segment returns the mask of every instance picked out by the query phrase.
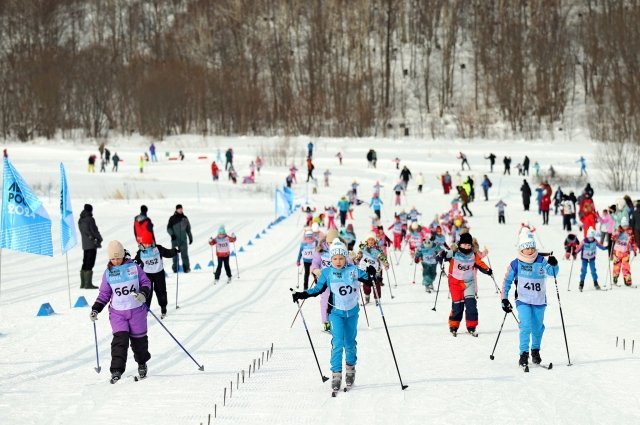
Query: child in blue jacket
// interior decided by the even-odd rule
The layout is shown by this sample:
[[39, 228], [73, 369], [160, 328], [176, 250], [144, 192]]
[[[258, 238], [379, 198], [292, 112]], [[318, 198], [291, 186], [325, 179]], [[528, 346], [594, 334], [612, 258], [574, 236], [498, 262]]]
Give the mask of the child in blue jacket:
[[329, 307], [329, 319], [331, 324], [332, 336], [331, 365], [333, 391], [339, 391], [342, 382], [343, 352], [346, 362], [346, 371], [345, 378], [347, 387], [351, 387], [355, 379], [355, 367], [357, 359], [356, 339], [359, 310], [359, 295], [360, 287], [358, 281], [371, 285], [375, 279], [375, 271], [374, 267], [368, 267], [366, 271], [355, 266], [347, 264], [347, 246], [336, 238], [330, 246], [331, 265], [323, 269], [315, 286], [303, 292], [293, 292], [293, 302], [319, 295], [329, 288], [330, 292]]
[[602, 250], [607, 250], [607, 248], [598, 242], [595, 238], [595, 231], [591, 226], [587, 231], [586, 238], [578, 247], [575, 252], [581, 254], [582, 265], [580, 277], [579, 290], [582, 292], [584, 286], [584, 282], [587, 272], [587, 267], [590, 268], [592, 277], [594, 282], [594, 286], [597, 291], [601, 289], [598, 283], [598, 278], [596, 270], [596, 253], [598, 248]]
[[300, 245], [300, 246], [296, 262], [298, 268], [301, 264], [300, 262], [302, 259], [304, 267], [304, 290], [308, 289], [308, 285], [310, 273], [310, 270], [313, 258], [313, 254], [317, 245], [317, 241], [313, 238], [313, 233], [310, 229], [304, 232], [304, 238]]
[[537, 252], [534, 234], [527, 232], [522, 232], [519, 237], [517, 258], [509, 264], [502, 288], [502, 310], [509, 314], [513, 309], [508, 297], [511, 285], [516, 281], [516, 307], [520, 321], [520, 326], [519, 366], [528, 367], [529, 350], [531, 346], [531, 356], [533, 364], [541, 364], [540, 352], [541, 342], [544, 331], [544, 315], [547, 303], [546, 294], [546, 275], [557, 276], [559, 269], [557, 259], [553, 256], [549, 256], [547, 260]]

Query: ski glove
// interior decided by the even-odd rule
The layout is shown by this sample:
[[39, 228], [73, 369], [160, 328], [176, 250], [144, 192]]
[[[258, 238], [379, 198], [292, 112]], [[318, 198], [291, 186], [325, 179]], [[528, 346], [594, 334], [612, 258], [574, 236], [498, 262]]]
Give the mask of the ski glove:
[[305, 292], [293, 292], [292, 297], [294, 303], [297, 303], [298, 300], [308, 298], [308, 294]]
[[94, 310], [92, 310], [90, 314], [90, 319], [92, 322], [96, 322], [94, 321], [98, 320], [98, 311]]
[[513, 310], [513, 308], [509, 300], [507, 299], [502, 299], [502, 308], [505, 313], [511, 313]]
[[141, 292], [136, 292], [138, 293], [133, 293], [133, 296], [135, 300], [141, 303], [144, 303], [146, 300], [145, 294]]
[[557, 266], [558, 264], [557, 258], [552, 255], [551, 254], [548, 258], [547, 263], [553, 267]]
[[174, 241], [176, 240], [176, 236], [175, 235], [171, 235], [171, 240]]
[[414, 261], [417, 265], [420, 261], [420, 258], [419, 257], [415, 257], [414, 260]]

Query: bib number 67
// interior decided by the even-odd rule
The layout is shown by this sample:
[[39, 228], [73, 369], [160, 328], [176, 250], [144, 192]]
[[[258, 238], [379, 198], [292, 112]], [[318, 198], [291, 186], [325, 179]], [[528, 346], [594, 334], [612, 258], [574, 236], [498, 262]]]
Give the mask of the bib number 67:
[[353, 286], [341, 286], [338, 291], [341, 296], [346, 296], [347, 294], [351, 294], [356, 291], [355, 290]]

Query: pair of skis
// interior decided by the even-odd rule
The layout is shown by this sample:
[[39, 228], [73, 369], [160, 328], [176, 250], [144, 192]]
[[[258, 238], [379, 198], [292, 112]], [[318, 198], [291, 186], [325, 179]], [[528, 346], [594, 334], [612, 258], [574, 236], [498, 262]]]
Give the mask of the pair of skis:
[[[545, 364], [539, 363], [541, 364], [537, 364], [533, 363], [536, 367], [540, 367], [545, 369], [550, 370], [553, 368], [553, 363]], [[524, 372], [528, 373], [530, 370], [529, 366], [527, 365], [521, 365], [520, 367], [522, 368]]]

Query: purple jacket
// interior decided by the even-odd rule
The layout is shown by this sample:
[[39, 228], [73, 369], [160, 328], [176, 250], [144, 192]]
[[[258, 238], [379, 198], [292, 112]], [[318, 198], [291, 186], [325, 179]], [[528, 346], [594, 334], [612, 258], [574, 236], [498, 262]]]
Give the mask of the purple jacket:
[[[99, 312], [113, 299], [113, 291], [107, 280], [107, 273], [114, 267], [110, 262], [102, 277], [98, 296], [92, 308]], [[130, 259], [126, 259], [122, 265], [133, 264], [137, 267], [139, 291], [144, 293], [147, 298], [148, 298], [151, 291], [151, 282], [140, 266]]]

